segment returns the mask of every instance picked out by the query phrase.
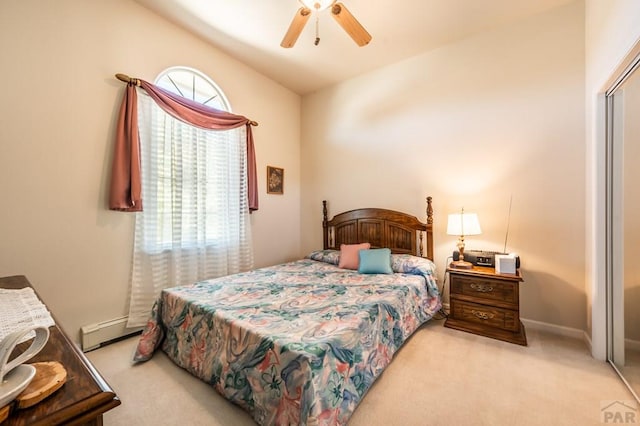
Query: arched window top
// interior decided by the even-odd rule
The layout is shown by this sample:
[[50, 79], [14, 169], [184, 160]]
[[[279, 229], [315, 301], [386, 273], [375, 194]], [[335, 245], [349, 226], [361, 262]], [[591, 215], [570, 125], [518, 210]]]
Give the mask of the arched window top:
[[192, 68], [181, 66], [175, 66], [162, 71], [155, 80], [155, 84], [160, 87], [171, 92], [219, 110], [231, 112], [230, 104], [222, 91], [216, 83], [204, 73]]

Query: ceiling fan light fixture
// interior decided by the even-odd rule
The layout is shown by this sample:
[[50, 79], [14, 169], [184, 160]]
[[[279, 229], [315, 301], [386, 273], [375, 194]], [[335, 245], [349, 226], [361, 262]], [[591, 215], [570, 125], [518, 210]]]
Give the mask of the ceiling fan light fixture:
[[299, 0], [301, 4], [305, 7], [314, 11], [321, 11], [326, 9], [333, 5], [337, 0]]
[[[296, 13], [280, 45], [284, 48], [289, 48], [293, 47], [313, 11], [318, 12], [331, 7], [331, 14], [336, 21], [351, 38], [355, 41], [358, 46], [365, 46], [371, 41], [372, 37], [366, 30], [341, 2], [334, 0], [299, 0], [301, 6]], [[316, 13], [316, 36], [314, 44], [317, 46], [320, 40], [318, 32], [318, 16]]]

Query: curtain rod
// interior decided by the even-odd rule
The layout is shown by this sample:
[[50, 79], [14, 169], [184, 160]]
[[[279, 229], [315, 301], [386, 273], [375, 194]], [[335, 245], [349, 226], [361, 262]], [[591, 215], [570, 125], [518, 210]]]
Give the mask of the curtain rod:
[[114, 76], [118, 79], [126, 83], [133, 83], [137, 86], [140, 86], [140, 83], [138, 79], [132, 78], [131, 78], [127, 75], [119, 73], [118, 73]]
[[[136, 78], [132, 78], [125, 74], [119, 73], [118, 73], [114, 76], [118, 79], [126, 83], [132, 83], [136, 85], [136, 86], [140, 86], [140, 80]], [[249, 124], [252, 126], [258, 126], [258, 122], [251, 120], [249, 120]]]

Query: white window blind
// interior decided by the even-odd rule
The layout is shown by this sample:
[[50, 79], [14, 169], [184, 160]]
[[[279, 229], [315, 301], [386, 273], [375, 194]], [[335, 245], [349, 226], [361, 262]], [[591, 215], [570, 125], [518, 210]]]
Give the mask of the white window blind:
[[132, 272], [132, 286], [128, 327], [138, 326], [146, 324], [153, 303], [162, 289], [247, 270], [253, 266], [253, 259], [247, 190], [246, 130], [244, 126], [228, 131], [201, 130], [167, 115], [143, 90], [138, 92], [138, 108], [142, 171], [143, 212], [136, 213], [135, 238]]

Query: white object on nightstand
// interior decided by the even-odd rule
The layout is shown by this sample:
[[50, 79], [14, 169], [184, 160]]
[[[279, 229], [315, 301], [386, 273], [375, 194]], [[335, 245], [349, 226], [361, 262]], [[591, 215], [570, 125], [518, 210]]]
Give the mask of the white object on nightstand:
[[516, 255], [514, 254], [501, 255], [495, 254], [495, 270], [497, 274], [516, 274]]

